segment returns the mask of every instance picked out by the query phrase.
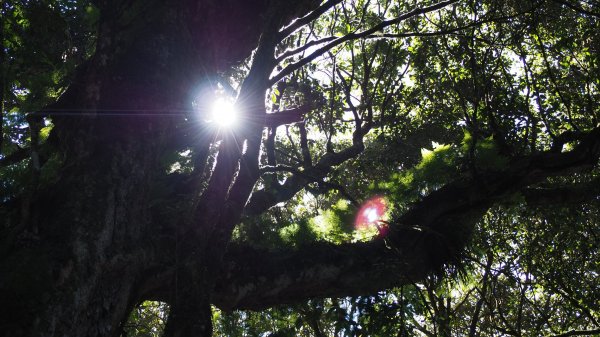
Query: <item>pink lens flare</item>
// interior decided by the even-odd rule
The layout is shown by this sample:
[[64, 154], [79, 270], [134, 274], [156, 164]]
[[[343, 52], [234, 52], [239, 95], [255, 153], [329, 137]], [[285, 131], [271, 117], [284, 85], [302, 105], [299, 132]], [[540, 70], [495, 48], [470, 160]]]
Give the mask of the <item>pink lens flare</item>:
[[384, 197], [376, 196], [371, 198], [364, 202], [356, 216], [355, 223], [355, 229], [367, 229], [376, 226], [380, 232], [384, 227], [388, 226], [383, 218], [388, 208], [387, 203]]

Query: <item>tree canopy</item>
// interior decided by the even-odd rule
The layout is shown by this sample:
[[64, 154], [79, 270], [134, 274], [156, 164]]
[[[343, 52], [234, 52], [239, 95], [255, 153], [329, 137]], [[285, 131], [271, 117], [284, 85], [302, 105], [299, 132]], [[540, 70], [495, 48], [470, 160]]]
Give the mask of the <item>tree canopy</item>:
[[[600, 174], [600, 2], [551, 0], [521, 1], [260, 0], [246, 1], [41, 0], [3, 2], [1, 27], [0, 242], [0, 325], [9, 335], [176, 336], [572, 336], [600, 334]], [[222, 125], [225, 114], [237, 120]]]

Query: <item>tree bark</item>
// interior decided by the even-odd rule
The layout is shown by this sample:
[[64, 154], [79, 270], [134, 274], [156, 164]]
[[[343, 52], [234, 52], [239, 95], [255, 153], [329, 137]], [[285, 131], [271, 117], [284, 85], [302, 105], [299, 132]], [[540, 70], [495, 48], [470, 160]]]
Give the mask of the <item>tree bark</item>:
[[[223, 203], [239, 161], [257, 161], [257, 152], [245, 157], [233, 150], [238, 146], [223, 146], [217, 165], [229, 173], [214, 170], [212, 179], [225, 178], [201, 198], [206, 203], [198, 205], [198, 197], [203, 192], [197, 182], [193, 188], [170, 185], [171, 177], [162, 158], [165, 153], [191, 148], [207, 149], [212, 137], [198, 135], [198, 118], [192, 115], [192, 102], [202, 87], [211, 92], [211, 80], [220, 72], [250, 56], [268, 22], [275, 33], [281, 25], [319, 5], [317, 1], [300, 1], [291, 6], [278, 1], [259, 0], [250, 2], [234, 0], [216, 1], [94, 1], [101, 13], [95, 54], [78, 69], [72, 84], [59, 101], [31, 118], [51, 117], [55, 126], [47, 145], [62, 161], [62, 169], [50, 185], [41, 187], [24, 209], [13, 209], [2, 223], [0, 246], [0, 327], [10, 336], [116, 336], [132, 307], [149, 295], [145, 292], [159, 283], [171, 289], [167, 301], [173, 306], [167, 333], [171, 336], [210, 336], [212, 331], [210, 305], [213, 284], [232, 229], [258, 176], [256, 172], [240, 173], [232, 195]], [[245, 135], [250, 145], [258, 149], [262, 127], [257, 125], [253, 136]], [[263, 101], [264, 92], [261, 87], [250, 93], [253, 82], [246, 90], [254, 101]], [[200, 167], [206, 162], [207, 151], [198, 151], [195, 155]], [[180, 187], [189, 188], [182, 195]]]

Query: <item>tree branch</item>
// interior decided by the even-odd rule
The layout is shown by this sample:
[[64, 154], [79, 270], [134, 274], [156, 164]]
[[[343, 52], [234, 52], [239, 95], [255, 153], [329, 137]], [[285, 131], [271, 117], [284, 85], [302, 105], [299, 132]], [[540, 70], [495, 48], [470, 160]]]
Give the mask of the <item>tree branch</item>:
[[310, 48], [311, 47], [322, 44], [332, 41], [336, 39], [336, 37], [332, 36], [324, 38], [318, 40], [314, 40], [306, 43], [299, 47], [294, 49], [287, 49], [275, 58], [278, 63], [284, 60], [289, 57], [299, 53]]
[[559, 4], [561, 4], [579, 13], [588, 15], [593, 16], [597, 18], [600, 18], [600, 13], [593, 12], [585, 9], [579, 6], [573, 4], [567, 1], [559, 0], [552, 0], [555, 2]]
[[303, 17], [296, 20], [286, 27], [282, 29], [279, 33], [279, 39], [281, 40], [291, 34], [296, 30], [301, 27], [313, 21], [319, 17], [331, 8], [342, 2], [342, 0], [328, 0], [323, 4], [313, 11]]
[[302, 122], [306, 113], [311, 110], [309, 106], [303, 106], [295, 108], [279, 111], [272, 113], [264, 115], [264, 125], [267, 127], [275, 128], [279, 126]]
[[[425, 247], [407, 241], [406, 251], [398, 252], [388, 248], [382, 239], [373, 242], [338, 245], [323, 243], [318, 243], [292, 251], [263, 251], [245, 247], [231, 247], [225, 259], [223, 279], [218, 281], [214, 294], [213, 303], [222, 309], [261, 309], [280, 304], [288, 304], [315, 297], [338, 297], [371, 293], [403, 283], [409, 282], [411, 278], [420, 279], [429, 271], [429, 265], [417, 259], [425, 255]], [[412, 234], [409, 238], [416, 239]]]
[[306, 127], [305, 123], [302, 123], [298, 125], [300, 137], [300, 145], [302, 156], [302, 160], [304, 165], [308, 167], [312, 166], [312, 158], [308, 144], [308, 139]]
[[[393, 33], [383, 33], [377, 32], [361, 37], [365, 39], [394, 39], [412, 37], [428, 37], [446, 35], [456, 33], [467, 29], [480, 26], [487, 23], [497, 22], [510, 20], [527, 13], [532, 12], [529, 10], [512, 15], [499, 17], [492, 17], [492, 18], [475, 21], [461, 26], [434, 31], [423, 32]], [[287, 49], [276, 57], [276, 61], [279, 63], [289, 57], [306, 50], [312, 47], [334, 41], [340, 37], [330, 36], [315, 40], [313, 40], [301, 46], [294, 49]]]
[[233, 247], [226, 256], [223, 270], [212, 302], [223, 309], [260, 309], [278, 304], [292, 303], [314, 297], [332, 297], [362, 295], [421, 279], [430, 272], [456, 259], [468, 241], [474, 225], [491, 206], [515, 194], [525, 187], [539, 182], [548, 177], [567, 174], [595, 167], [600, 155], [600, 128], [597, 128], [572, 151], [559, 154], [548, 152], [513, 159], [509, 168], [503, 171], [483, 173], [476, 178], [459, 179], [433, 192], [416, 204], [407, 212], [391, 224], [387, 236], [365, 243], [350, 243], [340, 245], [317, 243], [294, 250], [262, 251], [246, 247]]
[[[364, 145], [361, 138], [360, 142], [356, 143], [349, 147], [337, 153], [327, 153], [320, 159], [316, 165], [305, 169], [301, 174], [295, 175], [287, 179], [283, 185], [275, 188], [275, 191], [261, 190], [254, 192], [244, 211], [245, 215], [256, 215], [265, 211], [269, 208], [278, 203], [288, 200], [304, 187], [307, 183], [316, 179], [322, 179], [330, 172], [332, 168], [351, 158], [355, 157], [363, 151]], [[314, 178], [310, 180], [305, 179], [307, 176]]]
[[291, 64], [287, 66], [269, 80], [271, 85], [277, 82], [287, 75], [309, 63], [321, 55], [333, 48], [345, 42], [366, 37], [382, 30], [387, 27], [401, 22], [415, 16], [438, 10], [458, 1], [459, 0], [448, 0], [427, 7], [415, 9], [396, 18], [384, 21], [368, 29], [358, 33], [351, 33], [335, 39], [304, 58], [295, 63]]
[[558, 205], [558, 204], [569, 205], [579, 204], [584, 202], [588, 202], [593, 200], [600, 201], [600, 179], [597, 178], [587, 183], [579, 183], [565, 186], [550, 188], [530, 188], [526, 189], [521, 192], [527, 204], [533, 206]]
[[600, 329], [595, 329], [591, 330], [571, 330], [564, 333], [559, 334], [555, 335], [549, 335], [546, 337], [560, 337], [581, 336], [588, 336], [600, 334]]

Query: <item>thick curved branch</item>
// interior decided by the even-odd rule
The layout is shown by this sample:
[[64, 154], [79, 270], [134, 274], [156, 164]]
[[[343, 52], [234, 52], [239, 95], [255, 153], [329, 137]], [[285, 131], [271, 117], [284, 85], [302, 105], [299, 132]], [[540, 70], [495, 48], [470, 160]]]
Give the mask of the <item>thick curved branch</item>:
[[550, 335], [546, 337], [560, 337], [581, 336], [591, 336], [595, 335], [600, 334], [600, 329], [594, 329], [590, 330], [571, 330], [564, 333], [559, 334], [555, 335]]
[[283, 110], [268, 114], [264, 114], [264, 124], [266, 127], [275, 128], [282, 125], [287, 125], [302, 122], [306, 113], [310, 110], [310, 107], [306, 105], [307, 106], [303, 106], [291, 109]]
[[226, 256], [223, 279], [219, 280], [213, 296], [213, 304], [224, 310], [241, 309], [263, 309], [274, 305], [288, 304], [315, 297], [338, 297], [371, 293], [416, 279], [424, 277], [429, 270], [429, 265], [418, 259], [425, 254], [425, 246], [414, 243], [406, 247], [415, 248], [406, 250], [411, 253], [403, 257], [398, 251], [387, 248], [384, 241], [380, 239], [373, 242], [339, 245], [319, 243], [293, 251], [263, 251], [245, 247], [232, 247]]
[[570, 142], [579, 141], [587, 136], [586, 132], [577, 131], [569, 130], [571, 131], [566, 131], [553, 137], [553, 142], [551, 148], [552, 152], [561, 152], [564, 145]]
[[261, 251], [246, 247], [233, 247], [226, 256], [223, 271], [213, 298], [213, 303], [224, 309], [260, 309], [278, 304], [291, 303], [315, 297], [334, 297], [366, 294], [419, 280], [428, 273], [457, 258], [469, 239], [474, 225], [491, 206], [548, 177], [567, 174], [596, 166], [600, 155], [600, 128], [597, 128], [571, 152], [557, 154], [549, 152], [514, 159], [507, 170], [482, 174], [476, 178], [458, 180], [448, 184], [424, 198], [391, 225], [385, 239], [377, 239], [371, 242], [338, 245], [318, 243], [291, 251]]
[[596, 179], [585, 183], [580, 183], [564, 186], [549, 188], [530, 188], [526, 189], [521, 192], [527, 204], [533, 206], [560, 205], [570, 205], [579, 204], [596, 200], [596, 201], [600, 201], [600, 179]]

